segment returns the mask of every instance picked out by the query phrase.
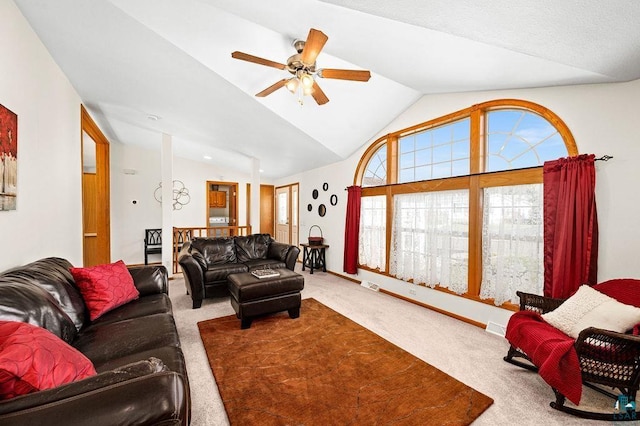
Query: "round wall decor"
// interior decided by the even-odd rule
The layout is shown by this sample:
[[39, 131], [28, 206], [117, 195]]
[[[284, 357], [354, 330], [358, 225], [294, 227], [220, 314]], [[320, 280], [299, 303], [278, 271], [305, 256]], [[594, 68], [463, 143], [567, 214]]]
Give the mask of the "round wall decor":
[[310, 212], [311, 212], [313, 208], [312, 204], [308, 204], [307, 206], [307, 210]]
[[313, 199], [317, 199], [319, 194], [317, 189], [314, 189], [312, 193], [312, 195]]
[[320, 217], [324, 217], [326, 213], [326, 206], [324, 204], [320, 204], [318, 208], [318, 213]]
[[328, 183], [325, 182], [323, 185], [323, 190], [326, 191], [327, 191], [329, 186], [328, 187]]
[[338, 198], [336, 194], [332, 194], [330, 198], [330, 203], [332, 206], [336, 206], [338, 201]]

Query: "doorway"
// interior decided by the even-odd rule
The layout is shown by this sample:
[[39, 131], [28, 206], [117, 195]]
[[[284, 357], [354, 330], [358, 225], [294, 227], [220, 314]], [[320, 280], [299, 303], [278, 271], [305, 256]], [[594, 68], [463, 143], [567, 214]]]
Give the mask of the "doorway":
[[274, 236], [274, 205], [275, 187], [272, 185], [264, 185], [260, 184], [260, 233], [267, 233]]
[[299, 225], [298, 221], [299, 215], [299, 186], [297, 183], [281, 187], [275, 188], [276, 234], [276, 241], [297, 246], [299, 243]]
[[[206, 222], [205, 226], [210, 228], [219, 227], [227, 227], [238, 226], [237, 207], [238, 182], [207, 181], [206, 184], [207, 203], [206, 208]], [[232, 231], [229, 235], [234, 235]]]
[[82, 181], [83, 238], [83, 263], [84, 267], [110, 263], [110, 201], [109, 142], [83, 106], [81, 104], [81, 125]]

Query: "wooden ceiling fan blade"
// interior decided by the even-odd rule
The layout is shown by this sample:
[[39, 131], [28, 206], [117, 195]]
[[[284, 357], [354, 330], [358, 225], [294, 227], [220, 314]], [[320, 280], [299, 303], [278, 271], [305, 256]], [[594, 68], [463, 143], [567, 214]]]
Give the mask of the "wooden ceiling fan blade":
[[336, 79], [356, 81], [360, 81], [365, 82], [369, 80], [371, 76], [370, 71], [366, 70], [357, 70], [335, 69], [321, 69], [318, 73], [319, 76], [323, 78]]
[[321, 51], [328, 39], [328, 37], [322, 32], [318, 30], [311, 28], [307, 37], [304, 48], [301, 55], [301, 62], [308, 66], [312, 66], [315, 62], [317, 57]]
[[283, 64], [273, 61], [238, 51], [234, 51], [231, 55], [233, 58], [263, 65], [283, 70], [287, 67]]
[[287, 79], [283, 79], [265, 89], [254, 96], [260, 97], [264, 97], [285, 86], [285, 85], [288, 80]]
[[325, 93], [322, 90], [318, 84], [314, 81], [312, 94], [311, 94], [314, 99], [317, 103], [319, 105], [323, 105], [330, 101], [329, 100]]

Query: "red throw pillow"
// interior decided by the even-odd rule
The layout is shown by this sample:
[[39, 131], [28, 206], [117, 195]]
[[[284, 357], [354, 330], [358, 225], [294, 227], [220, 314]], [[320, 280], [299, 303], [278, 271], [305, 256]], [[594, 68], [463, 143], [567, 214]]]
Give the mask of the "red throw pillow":
[[99, 265], [87, 268], [70, 268], [70, 270], [87, 306], [92, 321], [109, 311], [139, 297], [139, 293], [135, 285], [132, 277], [123, 261], [121, 260], [112, 264]]
[[8, 321], [0, 321], [0, 399], [7, 399], [37, 391], [51, 388], [96, 375], [96, 372], [90, 360], [77, 350], [47, 330], [27, 323]]

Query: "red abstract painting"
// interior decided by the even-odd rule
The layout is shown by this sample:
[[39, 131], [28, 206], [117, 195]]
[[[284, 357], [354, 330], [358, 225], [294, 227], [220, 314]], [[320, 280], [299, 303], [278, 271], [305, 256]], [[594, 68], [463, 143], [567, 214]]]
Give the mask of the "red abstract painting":
[[17, 183], [17, 135], [18, 131], [17, 124], [17, 115], [2, 105], [0, 103], [0, 211], [5, 210], [16, 210]]

